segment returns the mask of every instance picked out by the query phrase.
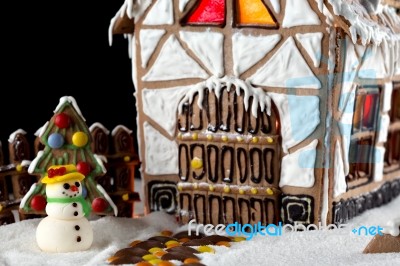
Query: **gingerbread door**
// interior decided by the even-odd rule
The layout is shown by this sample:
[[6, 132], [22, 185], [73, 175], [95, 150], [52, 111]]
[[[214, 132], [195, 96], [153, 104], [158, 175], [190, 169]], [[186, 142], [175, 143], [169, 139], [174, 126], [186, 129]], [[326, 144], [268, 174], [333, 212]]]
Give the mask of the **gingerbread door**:
[[179, 173], [180, 182], [178, 183], [180, 215], [184, 223], [194, 218], [198, 223], [227, 224], [237, 221], [243, 223], [277, 223], [280, 218], [279, 205], [281, 192], [279, 188], [281, 147], [280, 142], [278, 113], [272, 104], [271, 115], [258, 109], [256, 118], [251, 111], [252, 98], [246, 111], [243, 91], [238, 95], [235, 89], [228, 90], [226, 87], [221, 89], [221, 94], [218, 98], [213, 91], [206, 91], [200, 108], [197, 93], [191, 104], [187, 103], [183, 105], [182, 112], [178, 117]]

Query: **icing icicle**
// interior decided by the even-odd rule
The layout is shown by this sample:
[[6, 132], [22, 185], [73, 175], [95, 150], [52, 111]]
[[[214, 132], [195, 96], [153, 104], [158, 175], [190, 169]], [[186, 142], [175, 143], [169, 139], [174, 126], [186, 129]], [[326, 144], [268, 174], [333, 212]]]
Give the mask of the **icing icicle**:
[[221, 90], [225, 88], [229, 92], [233, 84], [236, 88], [236, 92], [239, 96], [241, 88], [244, 92], [244, 102], [245, 110], [248, 111], [249, 101], [250, 97], [253, 97], [252, 113], [254, 117], [257, 117], [257, 110], [259, 105], [262, 112], [266, 110], [268, 115], [271, 115], [271, 98], [267, 95], [265, 91], [260, 88], [251, 86], [250, 82], [238, 79], [239, 78], [225, 76], [222, 78], [217, 78], [213, 76], [205, 81], [194, 85], [190, 88], [184, 98], [180, 102], [178, 106], [178, 110], [180, 115], [182, 113], [183, 105], [186, 102], [192, 103], [195, 95], [197, 92], [199, 94], [198, 103], [199, 108], [202, 109], [202, 104], [204, 97], [204, 90], [207, 89], [211, 92], [213, 89], [217, 99], [221, 94]]

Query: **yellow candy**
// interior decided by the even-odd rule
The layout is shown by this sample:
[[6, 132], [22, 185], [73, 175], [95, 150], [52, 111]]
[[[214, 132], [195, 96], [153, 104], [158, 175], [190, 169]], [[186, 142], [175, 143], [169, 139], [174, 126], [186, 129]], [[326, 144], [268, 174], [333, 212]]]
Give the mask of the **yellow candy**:
[[224, 192], [227, 193], [229, 193], [231, 190], [229, 186], [225, 186], [224, 188]]
[[214, 137], [210, 134], [207, 135], [207, 140], [212, 140], [213, 138]]
[[244, 241], [247, 239], [244, 237], [234, 237], [233, 240], [235, 242], [239, 242]]
[[147, 261], [154, 260], [154, 259], [158, 259], [158, 257], [152, 254], [148, 254], [141, 257], [143, 258], [143, 259]]
[[148, 262], [151, 263], [153, 265], [159, 265], [159, 263], [163, 262], [161, 259], [157, 258], [155, 259], [153, 259]]
[[237, 140], [239, 142], [241, 142], [245, 139], [243, 137], [239, 136], [238, 135]]
[[215, 189], [216, 188], [212, 185], [209, 185], [209, 191], [213, 192]]
[[21, 172], [23, 168], [21, 164], [19, 164], [16, 166], [16, 170], [19, 172]]
[[75, 133], [74, 133], [72, 137], [72, 142], [74, 145], [78, 147], [82, 147], [86, 145], [88, 141], [88, 137], [86, 133], [79, 131]]
[[0, 203], [0, 214], [2, 212], [3, 208], [3, 207]]
[[182, 139], [182, 133], [178, 133], [177, 137], [178, 139]]
[[203, 163], [202, 159], [198, 158], [199, 157], [194, 157], [191, 162], [191, 167], [194, 169], [199, 169], [203, 167]]
[[274, 138], [268, 137], [266, 139], [268, 143], [273, 143], [274, 140], [272, 139]]
[[222, 141], [227, 142], [228, 141], [228, 137], [224, 135], [224, 136], [221, 137]]
[[253, 194], [257, 194], [258, 192], [257, 188], [251, 188], [251, 193]]
[[192, 136], [193, 141], [194, 140], [198, 140], [198, 133], [193, 133]]
[[177, 187], [180, 192], [181, 190], [182, 192], [183, 188], [182, 184], [178, 184]]
[[154, 247], [148, 250], [148, 251], [153, 254], [156, 252], [164, 250], [158, 247]]
[[202, 253], [215, 253], [215, 250], [209, 246], [199, 246], [197, 250]]
[[193, 189], [198, 189], [199, 186], [198, 183], [193, 183]]
[[243, 195], [245, 193], [243, 189], [239, 189], [239, 194]]
[[267, 188], [266, 191], [267, 194], [269, 195], [273, 195], [274, 193], [272, 189], [271, 188]]
[[170, 240], [166, 242], [165, 245], [167, 248], [171, 248], [176, 246], [180, 246], [180, 243], [178, 241], [174, 240]]
[[258, 137], [253, 137], [252, 140], [253, 143], [258, 143], [259, 139]]
[[124, 156], [123, 160], [125, 161], [123, 162], [129, 162], [131, 158], [129, 157], [131, 156]]
[[125, 201], [129, 200], [129, 195], [130, 194], [126, 193], [122, 195], [122, 200]]

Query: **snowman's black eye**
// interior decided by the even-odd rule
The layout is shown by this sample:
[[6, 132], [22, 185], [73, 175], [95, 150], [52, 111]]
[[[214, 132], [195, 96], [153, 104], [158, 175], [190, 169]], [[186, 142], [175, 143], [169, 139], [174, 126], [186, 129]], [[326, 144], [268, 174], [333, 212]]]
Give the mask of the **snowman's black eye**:
[[75, 186], [78, 187], [80, 187], [80, 183], [79, 182], [75, 182]]
[[63, 185], [64, 189], [69, 189], [70, 187], [71, 186], [67, 183], [64, 183]]

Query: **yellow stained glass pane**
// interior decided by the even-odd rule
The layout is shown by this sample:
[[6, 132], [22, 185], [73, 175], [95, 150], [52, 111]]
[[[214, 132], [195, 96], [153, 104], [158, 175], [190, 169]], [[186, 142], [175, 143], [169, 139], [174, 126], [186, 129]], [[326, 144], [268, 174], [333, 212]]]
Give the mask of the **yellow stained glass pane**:
[[275, 20], [268, 9], [262, 1], [263, 0], [237, 0], [237, 14], [238, 24], [243, 25], [248, 24], [255, 25], [259, 24], [260, 26], [264, 25], [269, 26], [276, 26]]

